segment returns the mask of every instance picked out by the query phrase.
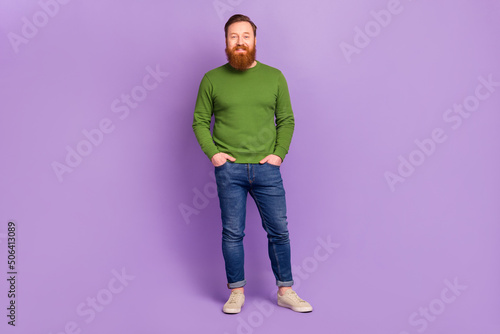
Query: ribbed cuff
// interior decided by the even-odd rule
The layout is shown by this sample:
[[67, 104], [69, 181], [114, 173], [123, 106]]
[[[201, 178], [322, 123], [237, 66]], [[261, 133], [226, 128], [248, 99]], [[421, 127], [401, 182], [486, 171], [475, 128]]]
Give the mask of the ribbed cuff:
[[216, 154], [220, 152], [215, 148], [216, 149], [207, 150], [205, 153], [211, 162], [212, 157]]
[[282, 160], [283, 162], [284, 160], [284, 159], [287, 153], [287, 150], [283, 148], [278, 146], [277, 148], [276, 146], [274, 153], [272, 154], [279, 156]]

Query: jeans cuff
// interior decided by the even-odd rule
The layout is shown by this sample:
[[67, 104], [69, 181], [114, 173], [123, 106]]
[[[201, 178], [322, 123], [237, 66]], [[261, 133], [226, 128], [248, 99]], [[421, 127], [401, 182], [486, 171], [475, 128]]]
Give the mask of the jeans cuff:
[[233, 289], [243, 287], [247, 284], [246, 280], [241, 280], [243, 281], [240, 281], [232, 283], [228, 283], [227, 285], [229, 289]]
[[276, 283], [277, 286], [280, 287], [291, 287], [294, 283], [294, 281], [293, 280], [289, 281], [283, 282], [277, 280]]

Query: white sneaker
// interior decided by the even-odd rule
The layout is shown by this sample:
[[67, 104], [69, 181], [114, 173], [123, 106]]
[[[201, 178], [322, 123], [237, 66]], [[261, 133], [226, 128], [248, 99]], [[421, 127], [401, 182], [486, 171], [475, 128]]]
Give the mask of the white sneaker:
[[287, 289], [282, 297], [278, 292], [278, 305], [284, 307], [289, 308], [297, 312], [311, 312], [313, 309], [311, 305], [306, 301], [305, 301], [298, 296], [295, 291], [291, 289]]
[[245, 297], [243, 292], [236, 290], [237, 291], [232, 291], [230, 296], [228, 300], [224, 305], [223, 308], [223, 312], [226, 313], [231, 314], [235, 314], [240, 312], [245, 300]]

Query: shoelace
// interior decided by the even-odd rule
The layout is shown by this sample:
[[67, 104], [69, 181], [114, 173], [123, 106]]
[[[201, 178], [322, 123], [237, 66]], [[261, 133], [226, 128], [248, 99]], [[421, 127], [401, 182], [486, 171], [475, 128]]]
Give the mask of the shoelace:
[[295, 291], [293, 291], [289, 293], [288, 292], [287, 296], [292, 299], [293, 299], [298, 302], [300, 303], [304, 303], [305, 301], [298, 296]]
[[239, 294], [231, 293], [228, 303], [231, 304], [235, 304], [236, 302], [237, 297], [238, 299], [237, 295]]

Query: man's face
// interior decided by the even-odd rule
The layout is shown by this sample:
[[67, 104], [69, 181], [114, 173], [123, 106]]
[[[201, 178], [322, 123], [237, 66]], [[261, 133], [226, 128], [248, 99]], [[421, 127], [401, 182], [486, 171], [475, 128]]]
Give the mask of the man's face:
[[232, 24], [228, 28], [228, 33], [226, 37], [226, 55], [231, 66], [239, 70], [245, 70], [254, 65], [256, 50], [256, 39], [251, 24], [247, 22], [237, 22]]

